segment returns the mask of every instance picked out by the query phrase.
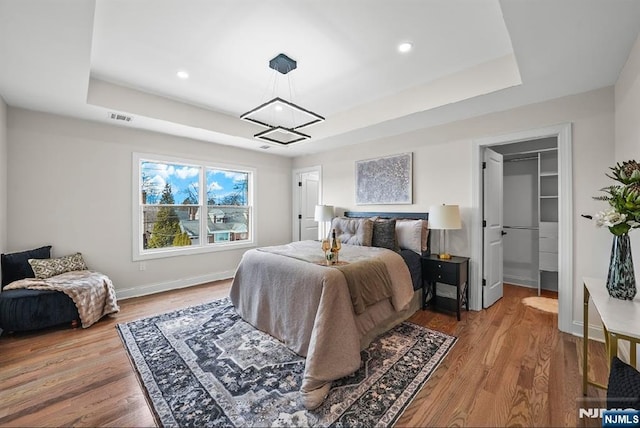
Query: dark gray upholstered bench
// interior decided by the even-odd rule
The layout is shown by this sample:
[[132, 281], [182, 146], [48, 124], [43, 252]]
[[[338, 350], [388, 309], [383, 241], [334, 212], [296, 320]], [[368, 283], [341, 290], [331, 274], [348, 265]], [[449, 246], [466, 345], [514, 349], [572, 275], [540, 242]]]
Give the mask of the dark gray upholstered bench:
[[76, 325], [79, 317], [77, 309], [72, 299], [65, 294], [57, 291], [39, 290], [20, 289], [3, 291], [0, 295], [0, 327], [3, 331], [12, 332], [33, 330], [45, 328], [63, 324]]
[[[77, 325], [79, 317], [77, 309], [72, 299], [62, 292], [46, 290], [37, 290], [20, 289], [16, 290], [8, 290], [0, 292], [0, 332], [13, 332], [35, 330], [64, 324]], [[27, 259], [43, 259], [50, 258], [51, 245], [31, 250], [8, 254], [2, 254], [1, 258], [2, 276], [2, 287], [16, 280], [33, 277], [35, 276]]]
[[631, 409], [640, 410], [640, 372], [634, 367], [624, 362], [615, 356], [611, 362], [609, 378], [607, 389], [607, 409]]

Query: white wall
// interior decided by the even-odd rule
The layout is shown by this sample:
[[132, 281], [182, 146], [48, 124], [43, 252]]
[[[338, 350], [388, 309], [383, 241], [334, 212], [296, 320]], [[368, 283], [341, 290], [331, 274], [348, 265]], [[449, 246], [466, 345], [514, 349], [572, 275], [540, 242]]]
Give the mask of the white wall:
[[[451, 231], [448, 247], [453, 254], [470, 255], [469, 223], [471, 219], [472, 188], [478, 184], [472, 182], [471, 171], [472, 143], [475, 139], [571, 122], [573, 123], [574, 287], [573, 321], [580, 324], [582, 318], [582, 276], [601, 277], [606, 275], [610, 246], [608, 232], [597, 229], [592, 222], [582, 218], [580, 214], [593, 214], [600, 205], [591, 198], [608, 183], [605, 174], [614, 157], [614, 106], [613, 87], [598, 90], [417, 131], [398, 136], [347, 147], [341, 150], [294, 158], [294, 168], [318, 165], [323, 167], [323, 202], [342, 208], [371, 211], [377, 210], [396, 211], [427, 211], [431, 204], [448, 203], [461, 205], [463, 220], [463, 231]], [[379, 206], [354, 206], [354, 161], [410, 151], [414, 154], [413, 174], [414, 200], [413, 205]]]
[[0, 99], [0, 253], [6, 252], [7, 238], [7, 168], [8, 164], [7, 157], [7, 106], [1, 96]]
[[270, 245], [288, 242], [291, 238], [291, 159], [263, 153], [154, 133], [13, 108], [8, 109], [8, 175], [9, 225], [7, 248], [13, 252], [47, 244], [53, 245], [53, 257], [81, 251], [90, 269], [103, 271], [112, 278], [119, 295], [123, 297], [205, 282], [209, 280], [232, 276], [244, 250], [235, 250], [144, 261], [147, 270], [141, 271], [138, 263], [132, 261], [132, 152], [156, 153], [193, 159], [249, 166], [257, 169], [256, 204], [258, 245]]
[[[615, 161], [620, 162], [632, 159], [640, 162], [640, 122], [638, 118], [640, 114], [640, 36], [631, 51], [627, 62], [620, 75], [615, 87]], [[632, 246], [632, 252], [635, 251], [634, 266], [637, 280], [640, 279], [640, 231], [635, 231], [630, 234]]]

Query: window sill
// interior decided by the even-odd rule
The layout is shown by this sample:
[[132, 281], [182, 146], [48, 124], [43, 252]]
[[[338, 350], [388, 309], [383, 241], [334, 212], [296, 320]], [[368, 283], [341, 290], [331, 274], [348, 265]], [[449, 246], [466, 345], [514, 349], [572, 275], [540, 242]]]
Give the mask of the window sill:
[[247, 241], [245, 242], [234, 242], [226, 244], [220, 244], [209, 246], [201, 246], [190, 248], [177, 248], [161, 249], [154, 251], [145, 251], [144, 253], [134, 252], [132, 259], [134, 261], [138, 261], [185, 256], [197, 254], [211, 253], [215, 252], [236, 250], [240, 249], [255, 248], [257, 244], [253, 241]]

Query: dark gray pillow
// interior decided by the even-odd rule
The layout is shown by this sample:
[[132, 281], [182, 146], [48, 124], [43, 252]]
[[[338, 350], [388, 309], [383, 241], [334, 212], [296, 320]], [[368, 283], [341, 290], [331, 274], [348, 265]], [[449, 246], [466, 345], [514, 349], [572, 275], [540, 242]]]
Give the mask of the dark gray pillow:
[[28, 261], [30, 259], [46, 259], [50, 258], [50, 251], [52, 247], [51, 245], [25, 251], [0, 255], [0, 263], [2, 271], [2, 287], [14, 281], [26, 278], [31, 278], [36, 277]]
[[617, 356], [612, 359], [607, 391], [607, 409], [627, 409], [632, 408], [640, 411], [640, 372], [633, 367], [621, 361]]
[[375, 247], [386, 248], [397, 252], [399, 249], [396, 236], [396, 219], [391, 219], [387, 220], [381, 219], [376, 219], [373, 224], [372, 246]]

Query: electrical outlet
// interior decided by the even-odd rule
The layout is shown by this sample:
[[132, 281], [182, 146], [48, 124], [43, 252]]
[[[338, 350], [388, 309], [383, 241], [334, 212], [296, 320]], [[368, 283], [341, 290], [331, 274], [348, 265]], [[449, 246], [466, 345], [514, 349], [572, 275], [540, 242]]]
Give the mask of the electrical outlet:
[[146, 269], [146, 263], [144, 262], [139, 262], [139, 270], [141, 271], [145, 271]]

